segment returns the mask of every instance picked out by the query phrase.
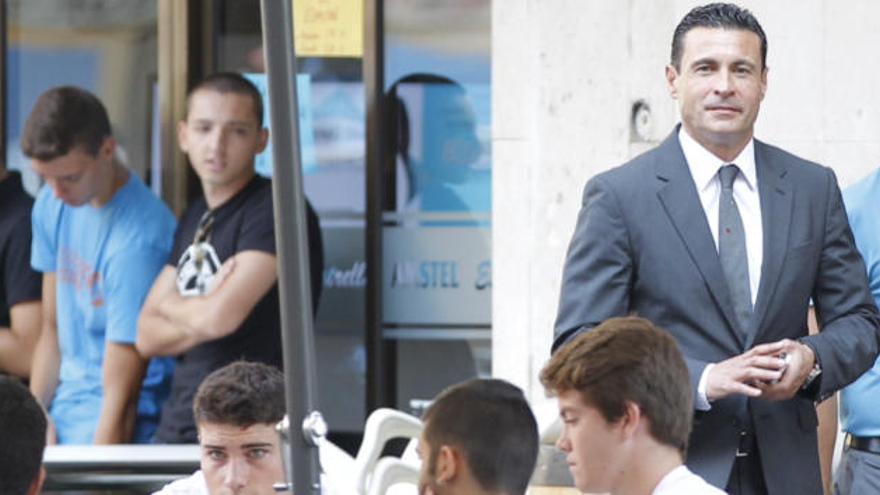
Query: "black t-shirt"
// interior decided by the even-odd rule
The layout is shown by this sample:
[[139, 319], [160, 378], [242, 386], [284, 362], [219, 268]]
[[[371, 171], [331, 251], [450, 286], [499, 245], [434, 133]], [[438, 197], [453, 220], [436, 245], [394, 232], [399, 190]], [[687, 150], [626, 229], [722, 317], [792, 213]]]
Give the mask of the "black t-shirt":
[[[271, 181], [261, 177], [256, 177], [229, 200], [209, 213], [204, 197], [199, 198], [184, 213], [177, 228], [169, 264], [177, 267], [177, 289], [184, 295], [198, 294], [200, 289], [210, 284], [213, 276], [225, 260], [242, 251], [255, 250], [275, 254], [275, 240]], [[257, 304], [238, 329], [228, 336], [200, 344], [178, 356], [169, 398], [164, 407], [156, 437], [162, 443], [197, 443], [197, 433], [192, 414], [192, 403], [197, 387], [209, 373], [231, 362], [241, 359], [283, 367], [278, 288], [277, 282]], [[307, 212], [313, 309], [316, 309], [320, 293], [323, 264], [321, 237], [317, 216], [307, 201]], [[193, 245], [197, 235], [201, 244]]]
[[31, 211], [33, 200], [22, 188], [20, 175], [16, 172], [10, 172], [0, 183], [0, 327], [10, 327], [10, 308], [20, 302], [41, 300], [41, 275], [30, 267], [31, 233]]

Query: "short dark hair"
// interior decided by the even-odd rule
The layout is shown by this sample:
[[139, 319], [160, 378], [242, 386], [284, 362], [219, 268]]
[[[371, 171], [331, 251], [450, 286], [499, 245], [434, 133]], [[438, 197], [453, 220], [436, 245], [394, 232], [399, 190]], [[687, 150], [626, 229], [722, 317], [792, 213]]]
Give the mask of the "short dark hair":
[[413, 199], [417, 192], [415, 173], [411, 155], [411, 118], [407, 103], [399, 96], [399, 89], [402, 85], [417, 84], [432, 88], [441, 88], [445, 91], [426, 95], [428, 97], [448, 99], [455, 95], [466, 95], [465, 88], [455, 81], [445, 76], [429, 73], [411, 73], [395, 81], [384, 95], [385, 114], [384, 121], [385, 126], [386, 164], [389, 170], [394, 170], [398, 155], [402, 160], [405, 166], [406, 179], [408, 183], [408, 200]]
[[25, 123], [21, 139], [21, 150], [26, 157], [43, 161], [48, 161], [65, 155], [75, 148], [79, 148], [92, 156], [96, 156], [106, 138], [112, 135], [110, 121], [105, 107], [95, 95], [81, 88], [70, 86], [61, 86], [46, 91], [38, 98]]
[[412, 73], [395, 81], [385, 94], [387, 136], [386, 141], [390, 158], [395, 160], [398, 153], [405, 160], [409, 160], [410, 136], [410, 118], [406, 103], [398, 96], [398, 89], [401, 85], [414, 84], [441, 86], [450, 89], [450, 93], [464, 94], [465, 90], [460, 84], [445, 76], [428, 73]]
[[273, 424], [279, 422], [286, 413], [285, 402], [284, 375], [276, 368], [259, 362], [236, 361], [214, 371], [205, 378], [198, 388], [193, 403], [194, 418], [197, 425], [205, 422], [238, 426], [244, 428], [257, 424]]
[[208, 77], [197, 84], [188, 92], [186, 103], [186, 115], [188, 119], [192, 97], [196, 93], [203, 90], [214, 91], [220, 93], [231, 93], [244, 95], [251, 98], [254, 111], [258, 127], [262, 127], [264, 111], [262, 96], [256, 86], [249, 80], [239, 73], [233, 72], [219, 72]]
[[674, 31], [671, 50], [671, 64], [679, 71], [683, 49], [684, 37], [690, 30], [702, 27], [752, 31], [759, 37], [761, 44], [762, 68], [766, 68], [766, 61], [768, 46], [767, 37], [759, 22], [750, 11], [731, 3], [714, 3], [694, 8], [684, 16]]
[[46, 440], [47, 421], [44, 412], [28, 389], [21, 384], [16, 378], [0, 375], [0, 438], [4, 442], [0, 452], [0, 493], [12, 495], [25, 495], [34, 481], [39, 476]]
[[461, 449], [468, 465], [476, 480], [484, 490], [503, 492], [513, 495], [525, 493], [536, 462], [538, 447], [538, 434], [535, 419], [521, 390], [508, 382], [497, 379], [475, 379], [448, 388], [439, 394], [424, 416], [424, 436], [431, 449], [429, 461], [434, 461], [441, 445], [449, 445]]
[[623, 416], [627, 402], [634, 402], [649, 420], [651, 434], [658, 442], [677, 448], [682, 454], [686, 452], [692, 417], [692, 394], [687, 367], [674, 339], [666, 332], [656, 327], [648, 320], [636, 317], [620, 317], [607, 320], [592, 330], [586, 331], [558, 350], [541, 372], [541, 381], [548, 391], [555, 394], [571, 390], [578, 391], [585, 403], [597, 409], [608, 422], [616, 422]]

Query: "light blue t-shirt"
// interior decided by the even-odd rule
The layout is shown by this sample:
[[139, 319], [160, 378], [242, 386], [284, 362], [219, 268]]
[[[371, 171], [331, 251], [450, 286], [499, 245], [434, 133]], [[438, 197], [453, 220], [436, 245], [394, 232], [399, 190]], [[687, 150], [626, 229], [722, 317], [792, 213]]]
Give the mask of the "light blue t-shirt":
[[[96, 208], [89, 204], [77, 207], [66, 205], [55, 197], [51, 188], [44, 186], [40, 191], [32, 210], [33, 236], [31, 263], [35, 270], [56, 273], [56, 313], [59, 348], [61, 356], [59, 383], [49, 410], [57, 431], [59, 443], [92, 443], [102, 401], [102, 365], [106, 341], [130, 344], [135, 342], [140, 310], [156, 276], [165, 264], [171, 248], [176, 222], [169, 209], [132, 173], [128, 180], [104, 206]], [[157, 423], [162, 404], [167, 396], [173, 365], [171, 358], [151, 359], [143, 384], [138, 406], [138, 419], [135, 432], [135, 442], [148, 442]]]
[[[876, 303], [880, 306], [880, 169], [844, 191], [844, 201], [857, 246], [865, 262], [870, 289]], [[856, 381], [841, 391], [841, 421], [842, 429], [856, 436], [880, 436], [880, 358], [872, 367]]]

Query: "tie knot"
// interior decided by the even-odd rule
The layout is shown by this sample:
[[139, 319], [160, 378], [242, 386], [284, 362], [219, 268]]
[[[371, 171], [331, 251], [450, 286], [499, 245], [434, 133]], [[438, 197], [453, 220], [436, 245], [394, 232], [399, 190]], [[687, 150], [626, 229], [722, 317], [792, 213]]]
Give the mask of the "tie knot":
[[721, 166], [719, 173], [719, 177], [721, 182], [722, 188], [727, 189], [732, 189], [733, 183], [739, 171], [739, 168], [733, 164]]

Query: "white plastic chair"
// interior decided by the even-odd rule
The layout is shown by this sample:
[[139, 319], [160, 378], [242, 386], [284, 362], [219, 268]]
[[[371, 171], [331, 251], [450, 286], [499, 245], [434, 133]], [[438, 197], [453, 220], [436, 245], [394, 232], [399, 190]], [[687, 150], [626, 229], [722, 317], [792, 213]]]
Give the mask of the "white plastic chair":
[[[396, 483], [411, 481], [413, 485], [417, 485], [419, 464], [415, 456], [415, 446], [422, 429], [422, 423], [418, 418], [400, 411], [386, 408], [381, 408], [372, 412], [368, 418], [365, 426], [364, 437], [354, 462], [354, 475], [356, 493], [360, 495], [384, 495], [387, 488]], [[381, 452], [387, 442], [394, 438], [411, 438], [402, 458], [384, 458], [380, 461]]]
[[[319, 448], [321, 463], [325, 482], [331, 493], [365, 495], [403, 495], [416, 492], [420, 464], [415, 450], [422, 428], [422, 422], [414, 416], [392, 409], [382, 408], [374, 411], [369, 416], [365, 425], [363, 440], [357, 454], [354, 458], [328, 440], [323, 440]], [[387, 442], [395, 438], [410, 438], [409, 442], [401, 457], [380, 457], [382, 450]], [[412, 484], [412, 491], [407, 489], [402, 483]]]
[[370, 478], [369, 489], [366, 495], [416, 495], [419, 475], [419, 466], [401, 458], [383, 457], [378, 460], [373, 470], [373, 474]]

